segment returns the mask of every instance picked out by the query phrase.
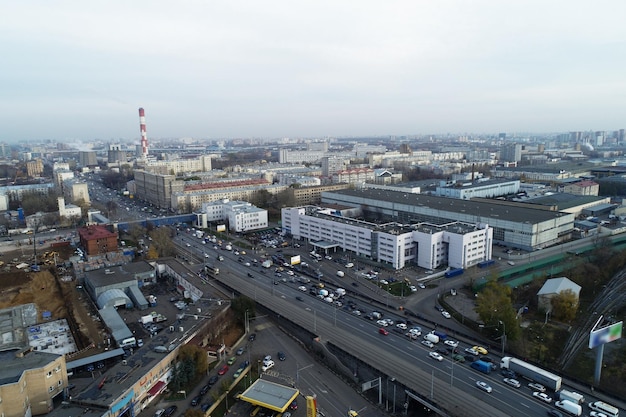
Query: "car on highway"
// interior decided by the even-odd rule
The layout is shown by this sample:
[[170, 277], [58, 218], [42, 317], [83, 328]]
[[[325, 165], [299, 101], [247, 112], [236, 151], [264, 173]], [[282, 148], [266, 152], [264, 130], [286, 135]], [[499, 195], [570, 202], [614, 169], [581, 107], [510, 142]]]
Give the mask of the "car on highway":
[[458, 346], [459, 342], [454, 340], [449, 339], [444, 341], [444, 344], [453, 348], [459, 347]]
[[477, 351], [472, 348], [467, 348], [464, 350], [467, 354], [468, 353], [472, 355], [477, 356], [480, 354]]
[[[548, 410], [548, 413], [547, 413], [549, 417], [563, 417], [563, 414], [560, 412], [556, 410]], [[604, 415], [600, 416], [600, 415], [593, 416], [595, 415], [591, 414], [590, 413], [590, 417], [607, 417]]]
[[474, 346], [471, 348], [477, 352], [481, 355], [487, 355], [488, 353], [487, 349], [481, 346]]
[[306, 292], [307, 290], [308, 289], [304, 286], [299, 286], [298, 289], [299, 290], [303, 292]]
[[492, 391], [492, 387], [485, 382], [483, 381], [476, 381], [476, 384], [478, 388], [488, 393], [491, 393]]
[[388, 325], [388, 324], [387, 320], [381, 319], [379, 321], [378, 319], [376, 323], [380, 326], [387, 327]]
[[445, 310], [441, 311], [442, 316], [447, 319], [450, 319], [451, 317], [450, 313]]
[[297, 296], [295, 297], [297, 301], [301, 301], [302, 302], [304, 301], [303, 297], [299, 296]]
[[243, 347], [241, 347], [237, 349], [236, 354], [237, 355], [239, 356], [243, 354], [245, 350], [245, 348]]
[[347, 268], [351, 268], [355, 265], [354, 264], [350, 262], [346, 264], [345, 267]]
[[465, 360], [464, 356], [459, 354], [455, 354], [453, 357], [454, 361], [461, 362], [459, 363], [464, 363], [465, 361]]
[[507, 384], [511, 386], [516, 388], [520, 388], [521, 387], [521, 383], [518, 380], [510, 378], [504, 378], [503, 381]]
[[533, 382], [528, 384], [528, 387], [536, 391], [541, 392], [545, 392], [546, 390], [546, 389], [543, 385], [536, 383]]
[[551, 403], [553, 399], [543, 392], [536, 391], [532, 393], [533, 397], [547, 403]]
[[506, 369], [502, 369], [501, 372], [501, 373], [504, 377], [509, 378], [516, 379], [517, 377], [516, 373], [514, 371]]
[[228, 365], [224, 365], [217, 372], [220, 376], [225, 374], [229, 369]]
[[442, 361], [443, 360], [443, 356], [436, 352], [429, 352], [429, 356], [434, 359], [438, 361]]
[[423, 340], [422, 339], [421, 344], [427, 347], [432, 349], [433, 347], [434, 349], [434, 344], [431, 342], [427, 340]]
[[378, 331], [379, 333], [380, 334], [385, 335], [385, 336], [389, 334], [389, 331], [387, 330], [383, 327], [381, 327], [381, 329], [380, 327]]
[[400, 323], [396, 324], [396, 327], [400, 329], [405, 330], [407, 329], [407, 325], [404, 323]]

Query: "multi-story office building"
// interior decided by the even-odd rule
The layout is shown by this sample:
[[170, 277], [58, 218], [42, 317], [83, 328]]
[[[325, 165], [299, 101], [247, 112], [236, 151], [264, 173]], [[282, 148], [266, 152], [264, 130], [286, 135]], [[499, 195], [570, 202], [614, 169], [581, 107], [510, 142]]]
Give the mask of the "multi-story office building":
[[340, 250], [350, 252], [355, 256], [366, 258], [399, 269], [412, 265], [416, 265], [429, 269], [446, 265], [456, 268], [465, 268], [486, 260], [491, 259], [492, 229], [487, 225], [473, 225], [456, 222], [441, 225], [425, 224], [410, 225], [394, 223], [376, 224], [348, 217], [343, 213], [339, 214], [337, 208], [322, 208], [314, 206], [282, 208], [282, 230], [292, 235], [294, 239], [309, 241], [319, 252]]
[[98, 165], [97, 159], [95, 151], [80, 151], [78, 157], [79, 155], [79, 164], [83, 167], [87, 167], [94, 166]]
[[508, 144], [504, 144], [500, 149], [500, 160], [508, 162], [520, 162], [522, 158], [521, 159], [522, 149], [522, 144], [510, 143]]
[[222, 200], [208, 203], [203, 203], [201, 212], [197, 214], [197, 225], [203, 228], [207, 228], [209, 222], [214, 222], [227, 221], [229, 229], [234, 232], [243, 232], [268, 228], [268, 219], [267, 210], [261, 209], [245, 201], [238, 201]]
[[33, 160], [26, 163], [27, 175], [30, 177], [38, 177], [42, 175], [43, 171], [43, 164], [42, 160], [38, 158], [38, 159]]
[[326, 177], [330, 177], [337, 172], [345, 170], [345, 167], [349, 164], [349, 160], [335, 156], [326, 156], [321, 158], [322, 176]]
[[82, 201], [86, 204], [90, 204], [90, 199], [88, 187], [87, 183], [73, 179], [69, 179], [62, 182], [63, 192], [66, 199], [71, 202], [75, 204]]

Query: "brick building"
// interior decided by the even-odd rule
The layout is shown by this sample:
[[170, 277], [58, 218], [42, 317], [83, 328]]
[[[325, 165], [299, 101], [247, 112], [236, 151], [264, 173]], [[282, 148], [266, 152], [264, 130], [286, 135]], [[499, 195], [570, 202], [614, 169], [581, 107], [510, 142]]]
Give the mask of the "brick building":
[[116, 251], [118, 247], [117, 240], [118, 242], [118, 234], [110, 231], [103, 226], [95, 225], [87, 226], [78, 230], [81, 245], [85, 250], [87, 255], [94, 255]]

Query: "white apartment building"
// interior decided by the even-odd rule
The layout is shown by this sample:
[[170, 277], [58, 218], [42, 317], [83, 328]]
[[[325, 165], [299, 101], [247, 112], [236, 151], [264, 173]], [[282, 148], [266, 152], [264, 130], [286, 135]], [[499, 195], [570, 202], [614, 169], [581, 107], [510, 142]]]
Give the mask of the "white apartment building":
[[337, 214], [336, 209], [311, 206], [282, 208], [282, 231], [291, 234], [296, 240], [307, 240], [319, 251], [334, 251], [339, 250], [388, 265], [397, 270], [414, 264], [429, 269], [447, 265], [454, 268], [466, 268], [482, 261], [491, 259], [492, 251], [493, 230], [487, 224], [471, 225], [457, 222], [441, 225], [434, 225], [425, 223], [413, 225], [404, 225], [396, 223], [376, 224], [350, 218]]
[[201, 212], [196, 214], [196, 222], [199, 227], [207, 228], [209, 222], [228, 221], [229, 229], [234, 232], [243, 232], [268, 228], [268, 215], [266, 210], [257, 207], [246, 201], [232, 201], [225, 199], [202, 204], [202, 208]]

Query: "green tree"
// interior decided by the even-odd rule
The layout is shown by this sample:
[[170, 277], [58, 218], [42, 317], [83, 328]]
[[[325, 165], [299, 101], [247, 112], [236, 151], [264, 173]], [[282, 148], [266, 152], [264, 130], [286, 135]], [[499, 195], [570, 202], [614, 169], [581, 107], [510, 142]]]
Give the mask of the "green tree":
[[506, 330], [507, 339], [511, 341], [516, 340], [520, 334], [520, 330], [517, 322], [516, 313], [513, 307], [512, 300], [512, 293], [511, 288], [505, 285], [501, 285], [494, 281], [490, 281], [478, 295], [476, 301], [476, 311], [480, 318], [484, 324], [486, 329], [491, 329], [491, 333], [496, 337]]
[[232, 300], [231, 305], [231, 309], [234, 313], [235, 319], [239, 324], [245, 324], [246, 310], [248, 313], [248, 319], [255, 317], [256, 314], [255, 309], [256, 304], [255, 301], [245, 296], [240, 296]]
[[164, 257], [175, 256], [177, 252], [176, 248], [171, 238], [171, 232], [169, 228], [161, 227], [163, 228], [157, 228], [148, 233], [152, 240], [151, 250], [153, 246], [156, 253], [156, 257]]
[[182, 362], [191, 361], [193, 364], [193, 371], [196, 374], [206, 374], [208, 367], [208, 363], [207, 352], [198, 346], [191, 344], [186, 344], [180, 348], [179, 353], [179, 360], [184, 361]]
[[575, 318], [578, 307], [578, 299], [575, 293], [570, 289], [566, 289], [553, 296], [551, 300], [552, 310], [553, 317], [560, 321], [571, 322]]

